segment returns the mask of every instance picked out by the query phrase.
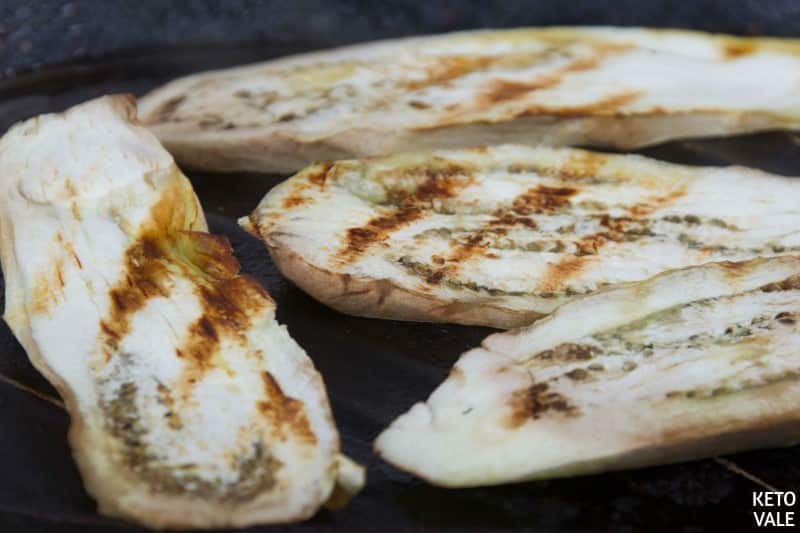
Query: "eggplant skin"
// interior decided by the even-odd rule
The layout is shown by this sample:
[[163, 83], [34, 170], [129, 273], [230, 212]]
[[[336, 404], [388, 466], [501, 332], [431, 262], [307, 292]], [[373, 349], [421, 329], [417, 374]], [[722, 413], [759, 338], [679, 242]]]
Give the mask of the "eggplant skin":
[[143, 120], [182, 164], [201, 169], [223, 171], [295, 172], [313, 161], [379, 156], [399, 152], [509, 143], [635, 148], [671, 139], [722, 135], [774, 129], [797, 129], [800, 124], [800, 43], [793, 39], [745, 38], [678, 30], [602, 27], [557, 27], [475, 31], [375, 42], [277, 59], [257, 64], [197, 74], [176, 80], [146, 95], [139, 104]]
[[203, 212], [188, 180], [153, 135], [137, 124], [133, 97], [111, 96], [89, 101], [60, 114], [44, 115], [14, 126], [0, 141], [0, 258], [6, 283], [6, 307], [4, 317], [37, 369], [59, 390], [71, 417], [69, 441], [87, 490], [97, 501], [100, 513], [129, 519], [153, 528], [207, 528], [297, 521], [310, 517], [333, 495], [340, 506], [363, 485], [363, 469], [339, 454], [339, 440], [322, 379], [303, 350], [275, 320], [275, 303], [257, 282], [239, 273], [239, 265], [226, 238], [209, 234]]
[[463, 354], [445, 381], [427, 399], [396, 419], [376, 440], [375, 449], [387, 462], [443, 487], [465, 487], [572, 476], [689, 460], [755, 448], [790, 446], [800, 442], [800, 367], [797, 362], [797, 348], [800, 337], [800, 256], [783, 256], [739, 262], [715, 263], [668, 272], [648, 280], [598, 292], [563, 305], [547, 317], [527, 327], [491, 335], [478, 347]]
[[466, 149], [407, 153], [378, 158], [314, 163], [269, 191], [253, 212], [239, 224], [264, 241], [280, 271], [310, 295], [342, 313], [391, 319], [483, 325], [505, 329], [529, 324], [570, 300], [614, 285], [646, 279], [667, 270], [717, 261], [735, 261], [800, 252], [800, 181], [740, 167], [693, 167], [666, 163], [634, 155], [618, 155], [568, 148], [501, 145]]

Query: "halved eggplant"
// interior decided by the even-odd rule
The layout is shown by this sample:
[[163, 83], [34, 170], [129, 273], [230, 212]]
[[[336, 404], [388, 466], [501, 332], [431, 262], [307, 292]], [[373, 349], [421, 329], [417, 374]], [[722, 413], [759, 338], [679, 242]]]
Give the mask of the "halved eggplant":
[[208, 234], [203, 212], [188, 180], [152, 134], [136, 124], [134, 99], [116, 96], [96, 99], [60, 114], [40, 116], [15, 126], [0, 141], [0, 252], [6, 287], [5, 319], [37, 368], [59, 391], [71, 416], [69, 440], [88, 492], [97, 500], [102, 513], [131, 519], [151, 527], [207, 528], [293, 521], [309, 518], [331, 495], [338, 481], [351, 494], [363, 484], [363, 471], [339, 454], [339, 440], [322, 380], [303, 350], [275, 320], [275, 304], [258, 282], [238, 273], [239, 266], [226, 239]]
[[571, 476], [687, 460], [755, 448], [795, 445], [800, 441], [800, 257], [786, 256], [738, 263], [724, 262], [669, 272], [655, 278], [576, 299], [529, 327], [489, 336], [480, 347], [463, 354], [444, 383], [425, 402], [414, 405], [378, 437], [375, 448], [388, 462], [443, 487], [464, 487]]

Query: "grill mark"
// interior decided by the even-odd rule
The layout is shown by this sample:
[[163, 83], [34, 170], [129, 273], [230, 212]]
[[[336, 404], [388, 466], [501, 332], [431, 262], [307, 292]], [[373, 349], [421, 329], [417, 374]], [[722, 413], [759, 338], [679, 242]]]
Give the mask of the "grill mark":
[[484, 232], [481, 231], [469, 237], [465, 243], [457, 243], [454, 250], [446, 260], [445, 258], [445, 262], [459, 262], [464, 261], [475, 255], [480, 254], [489, 246], [483, 242], [484, 236]]
[[553, 72], [543, 74], [536, 79], [528, 82], [523, 82], [504, 80], [496, 80], [485, 94], [481, 96], [480, 101], [485, 106], [517, 99], [533, 91], [548, 89], [552, 88], [560, 84], [568, 74], [595, 69], [609, 55], [620, 52], [628, 48], [627, 46], [608, 46], [604, 47], [595, 47], [593, 56], [578, 58], [566, 65], [557, 69]]
[[512, 173], [532, 173], [544, 176], [550, 176], [566, 181], [589, 181], [593, 183], [603, 183], [612, 181], [605, 177], [601, 179], [598, 175], [600, 170], [608, 161], [607, 156], [599, 153], [580, 151], [571, 155], [560, 165], [552, 167], [530, 162], [522, 163], [514, 163], [507, 166], [507, 172]]
[[428, 88], [433, 86], [442, 85], [480, 69], [484, 69], [488, 67], [497, 60], [494, 56], [450, 56], [438, 58], [436, 62], [426, 68], [426, 78], [421, 80], [408, 81], [403, 84], [406, 89], [414, 91]]
[[[415, 131], [428, 131], [461, 125], [467, 122], [473, 124], [493, 124], [499, 121], [505, 121], [519, 118], [548, 116], [566, 118], [581, 118], [595, 116], [613, 116], [618, 117], [627, 115], [620, 109], [636, 100], [643, 95], [641, 91], [624, 91], [595, 101], [582, 104], [555, 106], [541, 103], [532, 103], [521, 109], [517, 110], [512, 109], [505, 114], [491, 119], [486, 118], [480, 119], [465, 119], [464, 113], [452, 113], [433, 124], [422, 125], [411, 127]], [[649, 113], [641, 111], [632, 114], [642, 115]]]
[[176, 401], [170, 392], [169, 388], [161, 383], [157, 383], [158, 401], [164, 405], [168, 409], [164, 416], [168, 419], [167, 426], [174, 430], [178, 430], [182, 428], [182, 422], [179, 414], [174, 409]]
[[202, 232], [175, 230], [191, 225], [196, 218], [193, 202], [185, 202], [188, 184], [182, 182], [164, 193], [162, 198], [151, 210], [150, 222], [143, 227], [141, 234], [125, 253], [124, 264], [125, 272], [119, 282], [109, 292], [110, 306], [108, 315], [100, 324], [101, 334], [106, 360], [117, 350], [120, 341], [129, 333], [132, 317], [145, 306], [150, 299], [157, 297], [168, 297], [174, 278], [183, 278], [192, 282], [202, 313], [188, 329], [182, 346], [175, 346], [175, 354], [185, 363], [182, 389], [196, 382], [202, 372], [225, 361], [214, 361], [222, 336], [244, 340], [242, 334], [251, 324], [250, 317], [271, 304], [271, 300], [262, 287], [252, 279], [238, 274], [240, 268], [227, 238]]
[[30, 312], [33, 314], [47, 314], [53, 306], [57, 304], [62, 295], [65, 286], [64, 277], [62, 272], [63, 266], [62, 260], [59, 256], [42, 272], [38, 273], [34, 280], [31, 297], [31, 303]]
[[[510, 238], [502, 240], [508, 233], [506, 226], [524, 226], [531, 229], [537, 229], [537, 222], [530, 218], [503, 213], [500, 218], [488, 221], [485, 228], [473, 230], [454, 228], [432, 228], [414, 236], [414, 240], [432, 235], [453, 241], [459, 245], [478, 244], [469, 240], [480, 234], [486, 239], [485, 248], [493, 250], [511, 249], [536, 252], [547, 251], [561, 253], [567, 249], [562, 240], [569, 232], [574, 232], [577, 221], [543, 234], [539, 240], [527, 242], [520, 241], [516, 242]], [[635, 220], [629, 217], [612, 217], [607, 214], [597, 217], [577, 217], [583, 219], [599, 218], [599, 224], [606, 229], [582, 236], [575, 235], [575, 240], [570, 242], [575, 248], [574, 256], [592, 255], [598, 252], [600, 247], [607, 241], [620, 242], [636, 241], [652, 234], [649, 220]], [[466, 235], [466, 240], [453, 235], [460, 233]], [[432, 259], [435, 264], [439, 262]]]
[[51, 252], [53, 256], [44, 269], [35, 275], [32, 288], [30, 310], [31, 314], [47, 314], [52, 307], [57, 304], [62, 295], [66, 285], [64, 277], [64, 263], [63, 252], [67, 253], [74, 257], [80, 269], [80, 263], [70, 243], [65, 242], [61, 233], [57, 232], [55, 236], [55, 251]]
[[767, 293], [800, 289], [800, 275], [793, 275], [780, 282], [778, 282], [767, 284], [759, 288], [759, 290]]
[[461, 268], [464, 264], [474, 257], [481, 256], [486, 256], [489, 244], [483, 240], [487, 232], [479, 231], [467, 238], [466, 242], [455, 242], [451, 241], [452, 250], [446, 258], [434, 257], [431, 258], [434, 263], [440, 263], [446, 265], [441, 268], [434, 271], [430, 275], [426, 276], [426, 282], [430, 284], [439, 284], [445, 276], [454, 276]]
[[535, 359], [560, 363], [590, 360], [601, 352], [599, 348], [591, 345], [572, 343], [563, 343], [551, 349], [542, 351], [534, 355]]
[[515, 198], [512, 202], [510, 210], [517, 215], [528, 215], [536, 213], [555, 212], [570, 205], [570, 197], [575, 195], [578, 191], [577, 189], [568, 187], [549, 187], [541, 184], [529, 189]]
[[166, 257], [161, 245], [151, 235], [140, 239], [126, 251], [124, 262], [125, 274], [122, 279], [109, 293], [110, 305], [109, 314], [101, 323], [101, 330], [104, 335], [106, 361], [111, 358], [111, 353], [117, 350], [120, 341], [130, 331], [130, 322], [133, 315], [145, 306], [146, 302], [152, 298], [168, 296], [169, 289], [167, 283], [169, 275], [163, 261]]
[[[401, 177], [413, 177], [421, 180], [413, 190], [389, 189], [387, 195], [389, 202], [394, 205], [401, 207], [421, 207], [432, 208], [434, 200], [454, 198], [465, 188], [475, 182], [469, 171], [465, 166], [450, 162], [433, 162], [427, 165], [422, 165], [400, 168], [384, 174], [383, 179], [393, 177], [396, 173]], [[459, 179], [459, 176], [467, 177]]]
[[244, 346], [247, 342], [244, 334], [252, 324], [252, 317], [271, 304], [271, 299], [261, 286], [249, 277], [238, 274], [240, 268], [227, 238], [200, 232], [188, 231], [167, 232], [159, 241], [149, 236], [131, 247], [128, 254], [128, 272], [123, 281], [111, 293], [111, 317], [101, 322], [101, 332], [105, 340], [107, 361], [118, 347], [120, 341], [129, 331], [131, 317], [145, 305], [152, 296], [168, 296], [172, 276], [185, 278], [194, 283], [194, 291], [202, 313], [187, 329], [185, 338], [174, 348], [176, 357], [182, 361], [181, 373], [172, 390], [177, 398], [187, 402], [195, 385], [207, 371], [216, 368], [232, 373], [220, 353], [222, 338], [231, 339]]
[[[494, 213], [494, 219], [488, 222], [488, 226], [524, 226], [530, 229], [537, 229], [538, 227], [537, 223], [532, 219], [526, 216], [520, 216], [501, 209]], [[493, 231], [498, 232], [504, 228], [497, 228]]]
[[687, 190], [685, 186], [680, 186], [666, 194], [653, 196], [647, 200], [629, 207], [628, 209], [632, 216], [636, 218], [646, 217], [658, 209], [662, 209], [671, 205], [678, 199], [686, 195]]
[[209, 316], [218, 329], [224, 329], [228, 334], [238, 336], [251, 325], [253, 316], [259, 313], [263, 308], [273, 305], [272, 299], [261, 285], [248, 275], [239, 274], [223, 279], [219, 279], [209, 286], [200, 285], [196, 292], [207, 316]]
[[290, 209], [304, 204], [309, 202], [310, 198], [303, 196], [287, 196], [282, 203], [282, 207], [286, 209]]
[[611, 217], [608, 215], [602, 215], [600, 222], [601, 226], [607, 229], [581, 237], [574, 242], [576, 249], [575, 256], [596, 255], [603, 246], [609, 242], [623, 242], [625, 233], [633, 219], [625, 217]]
[[600, 249], [609, 241], [605, 233], [601, 232], [599, 233], [591, 234], [583, 237], [574, 242], [576, 249], [574, 255], [578, 257], [598, 254]]
[[187, 213], [183, 195], [187, 194], [182, 183], [165, 191], [162, 197], [151, 209], [149, 222], [145, 224], [134, 242], [125, 252], [123, 262], [123, 273], [118, 283], [109, 290], [110, 308], [107, 317], [101, 321], [101, 330], [106, 360], [110, 359], [112, 353], [117, 349], [119, 341], [129, 332], [132, 315], [144, 307], [148, 300], [155, 297], [168, 295], [169, 272], [166, 266], [167, 255], [165, 247], [167, 237], [173, 227], [180, 227], [188, 219], [196, 220], [196, 213]]
[[582, 368], [575, 368], [565, 373], [564, 376], [574, 381], [585, 381], [592, 378], [591, 377], [590, 373], [586, 370]]
[[622, 242], [622, 238], [630, 222], [646, 217], [656, 210], [667, 207], [686, 194], [686, 187], [679, 187], [667, 194], [653, 197], [647, 201], [634, 205], [629, 208], [632, 218], [603, 216], [600, 224], [607, 229], [582, 237], [574, 242], [577, 249], [574, 255], [568, 255], [556, 262], [549, 264], [538, 287], [539, 290], [548, 291], [561, 291], [566, 281], [576, 276], [586, 265], [588, 257], [599, 253], [600, 248], [611, 242]]
[[580, 414], [578, 408], [570, 403], [564, 396], [556, 392], [549, 391], [549, 385], [545, 383], [535, 383], [530, 387], [514, 392], [509, 400], [510, 414], [506, 421], [506, 425], [510, 430], [519, 427], [532, 419], [536, 420], [547, 414], [556, 414], [568, 417], [574, 417]]
[[549, 263], [537, 287], [537, 291], [558, 292], [563, 291], [566, 281], [575, 277], [578, 273], [584, 269], [589, 258], [588, 256], [579, 256], [569, 255], [553, 263]]
[[606, 163], [608, 159], [605, 155], [589, 152], [580, 152], [570, 155], [558, 169], [558, 175], [563, 179], [579, 179], [596, 178], [600, 170]]
[[624, 91], [589, 103], [566, 106], [549, 106], [545, 104], [535, 104], [527, 107], [516, 115], [518, 117], [550, 115], [568, 118], [574, 118], [592, 116], [605, 116], [618, 114], [619, 109], [638, 99], [641, 95], [641, 91]]
[[[530, 296], [548, 299], [557, 298], [563, 296], [574, 296], [578, 294], [589, 294], [591, 290], [580, 292], [567, 287], [564, 291], [554, 292], [530, 291], [510, 291], [479, 285], [473, 281], [461, 281], [450, 276], [447, 270], [443, 271], [441, 277], [439, 273], [441, 269], [437, 269], [425, 263], [417, 262], [406, 256], [404, 256], [397, 260], [408, 272], [420, 277], [427, 282], [432, 284], [436, 284], [440, 283], [452, 288], [462, 290], [469, 290], [487, 294], [491, 296], [508, 296], [512, 297], [525, 296]], [[428, 277], [437, 276], [432, 280], [428, 282]], [[435, 264], [439, 264], [435, 258], [432, 258]]]
[[[602, 214], [600, 222], [603, 230], [575, 239], [572, 244], [577, 248], [574, 253], [564, 256], [557, 262], [549, 265], [536, 292], [532, 293], [550, 297], [562, 293], [568, 295], [577, 294], [574, 290], [564, 287], [566, 280], [574, 276], [584, 268], [586, 262], [584, 256], [596, 255], [604, 245], [610, 242], [619, 243], [642, 238], [648, 234], [646, 229], [630, 228], [631, 224], [638, 221], [629, 217], [613, 217]], [[490, 240], [485, 241], [496, 229], [481, 229], [469, 235], [466, 240], [451, 243], [453, 250], [446, 259], [436, 256], [431, 258], [432, 263], [441, 266], [446, 263], [442, 268], [430, 267], [419, 273], [428, 284], [436, 284], [446, 282], [457, 273], [461, 265], [473, 257], [480, 255], [490, 257], [489, 251], [495, 248]], [[530, 220], [531, 224], [535, 225], [535, 221]]]
[[544, 76], [537, 80], [529, 82], [522, 82], [506, 80], [496, 80], [490, 87], [480, 98], [483, 107], [518, 99], [534, 91], [546, 89], [553, 87], [561, 82], [561, 76], [551, 75], [553, 76]]
[[587, 256], [596, 255], [603, 246], [610, 242], [621, 242], [629, 224], [638, 218], [647, 216], [654, 211], [668, 206], [686, 193], [685, 187], [681, 187], [665, 195], [654, 197], [649, 201], [634, 205], [629, 210], [634, 218], [620, 217], [611, 217], [603, 214], [600, 224], [607, 229], [582, 237], [574, 242], [577, 249], [574, 255], [568, 255], [556, 262], [548, 265], [538, 289], [545, 291], [561, 291], [567, 280], [574, 277], [585, 268]]
[[459, 191], [470, 183], [459, 182], [451, 178], [454, 172], [460, 172], [462, 167], [451, 167], [444, 169], [436, 169], [432, 171], [428, 171], [426, 180], [418, 187], [415, 194], [402, 198], [402, 203], [424, 204], [430, 202], [435, 199], [455, 197]]
[[319, 187], [320, 190], [324, 189], [329, 173], [335, 165], [333, 162], [322, 162], [314, 165], [311, 170], [309, 170], [306, 177], [309, 182]]
[[[466, 289], [478, 292], [484, 292], [493, 296], [507, 295], [510, 296], [525, 296], [531, 294], [523, 292], [509, 292], [484, 286], [481, 286], [474, 282], [462, 282], [451, 277], [447, 269], [435, 268], [425, 263], [417, 262], [406, 256], [404, 256], [397, 260], [407, 271], [421, 278], [430, 284], [437, 284], [441, 283], [455, 289]], [[434, 263], [439, 264], [439, 258], [433, 258]]]
[[499, 258], [496, 254], [488, 252], [494, 248], [491, 238], [494, 235], [507, 235], [507, 229], [502, 227], [490, 227], [494, 226], [522, 224], [530, 228], [536, 228], [536, 222], [529, 218], [517, 216], [510, 213], [497, 213], [497, 218], [489, 222], [489, 228], [483, 229], [470, 233], [463, 241], [450, 238], [449, 243], [452, 251], [445, 257], [435, 254], [431, 256], [431, 262], [441, 268], [430, 267], [422, 274], [427, 284], [438, 284], [444, 280], [455, 276], [463, 265], [474, 257], [480, 256], [494, 258]]
[[[648, 226], [640, 225], [649, 220], [625, 216], [615, 218], [606, 214], [599, 216], [602, 230], [574, 239], [575, 251], [554, 264], [549, 265], [542, 282], [533, 294], [548, 295], [562, 294], [571, 295], [577, 292], [564, 287], [565, 281], [574, 276], [584, 268], [585, 264], [583, 257], [598, 254], [601, 248], [608, 243], [621, 243], [640, 239], [652, 234]], [[522, 217], [501, 209], [494, 213], [495, 219], [486, 223], [488, 228], [480, 229], [470, 234], [465, 241], [450, 243], [453, 250], [447, 258], [431, 257], [432, 265], [417, 273], [429, 284], [446, 283], [454, 277], [463, 263], [476, 256], [497, 257], [489, 252], [497, 247], [491, 241], [483, 242], [489, 234], [503, 229], [492, 226], [522, 224], [535, 230], [537, 222], [530, 218]], [[656, 196], [651, 200], [633, 206], [627, 209], [640, 216], [644, 216], [657, 209], [668, 205], [684, 194], [685, 189], [681, 188], [664, 195]], [[529, 206], [522, 207], [526, 202], [533, 204], [542, 203], [550, 208], [566, 202], [568, 191], [550, 187], [548, 193], [556, 190], [557, 194], [545, 195], [548, 199], [543, 202], [530, 199], [535, 196], [527, 192], [515, 201], [517, 211], [529, 211]], [[698, 216], [688, 215], [678, 220], [690, 225], [702, 223]], [[592, 166], [603, 161], [590, 158], [586, 161], [578, 161], [579, 166], [585, 163]], [[560, 254], [565, 249], [562, 245], [561, 249], [549, 250]], [[725, 225], [720, 220], [717, 225]], [[529, 251], [542, 251], [540, 248]]]
[[203, 269], [204, 276], [198, 280], [195, 292], [203, 313], [188, 328], [186, 337], [181, 346], [176, 348], [176, 355], [184, 361], [181, 377], [176, 386], [182, 399], [188, 397], [193, 385], [208, 371], [213, 368], [220, 368], [231, 374], [224, 357], [220, 352], [220, 346], [223, 338], [232, 340], [242, 346], [247, 344], [245, 333], [253, 325], [252, 316], [271, 304], [272, 300], [260, 284], [247, 276], [238, 274], [238, 261], [233, 266], [228, 259], [234, 259], [227, 239], [222, 238], [220, 244], [224, 243], [228, 248], [220, 251], [219, 260], [220, 266]]
[[296, 181], [292, 191], [283, 199], [282, 204], [283, 208], [288, 209], [294, 208], [312, 201], [314, 201], [303, 193], [311, 187], [315, 186], [322, 192], [325, 188], [329, 171], [334, 167], [334, 163], [331, 162], [315, 163], [305, 171], [305, 175], [306, 181]]
[[422, 216], [422, 211], [417, 208], [405, 208], [401, 209], [394, 209], [383, 215], [369, 220], [365, 226], [348, 229], [346, 233], [345, 245], [337, 254], [339, 259], [346, 263], [351, 262], [364, 253], [371, 247], [385, 241], [391, 233], [416, 220]]
[[230, 243], [226, 237], [203, 232], [189, 231], [179, 231], [173, 236], [174, 248], [179, 252], [179, 256], [198, 268], [204, 274], [214, 280], [223, 280], [231, 278], [238, 274], [240, 266], [233, 253]]
[[431, 206], [434, 201], [454, 197], [464, 188], [470, 185], [473, 181], [471, 177], [467, 179], [458, 179], [454, 176], [467, 174], [467, 168], [451, 163], [441, 165], [413, 167], [399, 170], [405, 175], [420, 175], [424, 178], [413, 191], [391, 190], [387, 193], [390, 202], [399, 207], [391, 210], [383, 215], [370, 219], [365, 226], [347, 229], [344, 246], [337, 254], [338, 258], [346, 263], [354, 260], [365, 252], [373, 245], [385, 242], [393, 232], [425, 215], [423, 209]]
[[283, 392], [279, 384], [269, 372], [265, 371], [262, 374], [263, 387], [266, 399], [258, 403], [258, 410], [269, 422], [270, 426], [274, 428], [278, 439], [283, 440], [289, 438], [287, 433], [292, 433], [300, 440], [309, 445], [316, 445], [317, 439], [311, 427], [302, 401], [286, 396]]
[[206, 369], [211, 363], [211, 358], [216, 351], [220, 343], [220, 339], [215, 327], [207, 316], [203, 315], [190, 325], [188, 331], [188, 338], [181, 348], [176, 348], [176, 353], [180, 353], [183, 358], [188, 358], [197, 366], [202, 369]]
[[[585, 262], [581, 257], [599, 254], [599, 249], [609, 242], [623, 242], [629, 225], [635, 219], [626, 217], [611, 217], [606, 214], [601, 217], [601, 225], [607, 229], [584, 236], [574, 241], [576, 252], [572, 255], [567, 256], [555, 263], [549, 264], [540, 286], [540, 290], [551, 291], [561, 291], [567, 279], [573, 277], [584, 268]], [[684, 187], [664, 196], [658, 196], [649, 202], [635, 205], [629, 209], [635, 216], [643, 217], [655, 210], [667, 206], [686, 193]]]

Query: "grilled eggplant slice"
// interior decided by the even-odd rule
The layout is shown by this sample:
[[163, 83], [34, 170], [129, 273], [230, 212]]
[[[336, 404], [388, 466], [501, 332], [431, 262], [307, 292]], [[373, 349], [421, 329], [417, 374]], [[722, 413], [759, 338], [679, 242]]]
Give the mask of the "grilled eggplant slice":
[[426, 400], [398, 418], [376, 441], [376, 449], [386, 460], [439, 486], [464, 487], [578, 475], [693, 459], [752, 448], [786, 446], [800, 442], [800, 366], [797, 355], [800, 344], [800, 257], [787, 256], [736, 263], [716, 263], [669, 272], [651, 279], [587, 296], [569, 303], [530, 327], [489, 336], [480, 347], [463, 354], [444, 383]]
[[479, 31], [372, 43], [185, 77], [152, 92], [140, 103], [143, 119], [179, 161], [195, 167], [214, 170], [295, 171], [312, 161], [361, 157], [408, 151], [507, 143], [638, 147], [670, 139], [800, 127], [800, 41], [716, 36], [696, 32], [621, 28], [562, 28]]
[[566, 301], [609, 285], [645, 279], [664, 271], [713, 261], [738, 260], [800, 251], [800, 181], [741, 168], [700, 168], [668, 164], [632, 155], [608, 155], [573, 149], [502, 146], [467, 150], [398, 155], [385, 158], [314, 164], [269, 192], [251, 216], [239, 223], [265, 241], [279, 269], [309, 294], [341, 312], [382, 318], [479, 324], [502, 328], [525, 325]]
[[275, 320], [275, 303], [258, 283], [238, 273], [239, 266], [226, 239], [210, 234], [193, 188], [152, 134], [135, 124], [135, 101], [120, 95], [91, 101], [60, 114], [42, 116], [13, 127], [0, 142], [0, 254], [6, 285], [5, 319], [38, 370], [58, 389], [71, 416], [69, 440], [88, 492], [98, 501], [100, 512], [134, 520], [151, 527], [218, 527], [301, 520], [313, 514], [330, 497], [338, 476], [343, 487], [358, 490], [364, 472], [339, 454], [339, 440], [321, 378], [301, 348]]

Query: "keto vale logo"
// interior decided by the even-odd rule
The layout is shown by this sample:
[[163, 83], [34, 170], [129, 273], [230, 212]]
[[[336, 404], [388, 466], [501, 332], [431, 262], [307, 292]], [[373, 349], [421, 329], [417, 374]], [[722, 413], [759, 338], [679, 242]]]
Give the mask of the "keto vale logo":
[[795, 512], [794, 508], [797, 500], [796, 493], [792, 491], [757, 491], [752, 494], [753, 517], [757, 527], [795, 527], [796, 523], [795, 518]]

